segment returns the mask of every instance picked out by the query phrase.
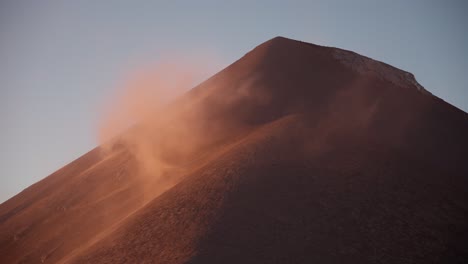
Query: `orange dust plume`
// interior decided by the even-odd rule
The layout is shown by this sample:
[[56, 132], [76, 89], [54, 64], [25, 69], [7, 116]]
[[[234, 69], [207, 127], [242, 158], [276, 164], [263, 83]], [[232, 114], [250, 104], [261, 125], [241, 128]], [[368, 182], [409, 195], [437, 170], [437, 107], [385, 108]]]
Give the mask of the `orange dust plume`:
[[[197, 60], [206, 64], [202, 65], [186, 60], [173, 58], [164, 60], [152, 66], [146, 67], [132, 72], [122, 86], [105, 102], [98, 128], [97, 135], [104, 156], [120, 151], [125, 151], [130, 154], [136, 165], [136, 170], [132, 173], [162, 185], [172, 182], [171, 178], [165, 176], [169, 170], [173, 175], [180, 167], [188, 153], [192, 153], [199, 145], [202, 134], [199, 124], [199, 114], [193, 110], [187, 111], [173, 100], [188, 91], [209, 74], [214, 73], [209, 70], [214, 68], [213, 63], [208, 65], [206, 58]], [[187, 102], [182, 105], [186, 106]]]

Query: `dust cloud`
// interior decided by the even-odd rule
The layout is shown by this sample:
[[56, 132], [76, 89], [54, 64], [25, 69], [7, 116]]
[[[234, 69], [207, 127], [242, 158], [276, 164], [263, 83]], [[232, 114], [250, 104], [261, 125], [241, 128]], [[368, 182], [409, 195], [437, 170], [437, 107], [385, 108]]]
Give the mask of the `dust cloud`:
[[165, 59], [151, 66], [144, 67], [131, 73], [123, 84], [113, 95], [105, 100], [97, 130], [97, 134], [103, 158], [121, 151], [128, 152], [136, 165], [130, 173], [143, 178], [145, 183], [155, 183], [161, 188], [169, 187], [183, 172], [190, 164], [189, 157], [199, 148], [204, 137], [203, 128], [204, 121], [201, 112], [191, 105], [195, 104], [196, 99], [187, 95], [181, 96], [202, 81], [209, 75], [213, 74], [217, 64], [212, 58], [207, 60], [205, 55], [204, 59], [193, 60], [175, 59]]

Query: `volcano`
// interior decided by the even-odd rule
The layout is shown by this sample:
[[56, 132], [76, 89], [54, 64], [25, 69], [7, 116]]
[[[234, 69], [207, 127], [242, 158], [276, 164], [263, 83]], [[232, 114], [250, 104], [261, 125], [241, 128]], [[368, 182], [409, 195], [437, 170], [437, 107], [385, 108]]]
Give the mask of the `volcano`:
[[[350, 51], [277, 37], [258, 46], [237, 61], [171, 103], [157, 133], [144, 133], [156, 139], [145, 146], [157, 149], [165, 168], [157, 179], [138, 172], [135, 155], [122, 139], [127, 135], [139, 136], [140, 126], [136, 126], [114, 141], [110, 152], [98, 147], [0, 205], [0, 263], [340, 263], [466, 263], [468, 257], [468, 115], [433, 95], [418, 83], [412, 74]], [[197, 135], [197, 140], [181, 150], [191, 135]], [[174, 120], [181, 124], [174, 130]]]

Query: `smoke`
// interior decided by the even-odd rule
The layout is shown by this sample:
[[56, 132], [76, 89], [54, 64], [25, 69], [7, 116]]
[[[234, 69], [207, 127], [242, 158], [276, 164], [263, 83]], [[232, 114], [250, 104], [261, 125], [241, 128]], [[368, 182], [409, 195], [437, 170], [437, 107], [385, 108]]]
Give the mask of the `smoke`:
[[189, 163], [188, 157], [199, 148], [203, 139], [202, 125], [204, 120], [197, 108], [189, 107], [196, 99], [183, 96], [183, 102], [178, 98], [193, 87], [209, 74], [212, 74], [216, 64], [213, 59], [207, 61], [206, 57], [194, 61], [181, 59], [166, 59], [150, 66], [143, 67], [130, 73], [121, 87], [105, 101], [98, 127], [97, 134], [103, 156], [105, 157], [117, 152], [124, 151], [129, 154], [136, 165], [130, 173], [140, 177], [146, 183], [156, 183], [159, 189], [169, 187], [183, 173], [183, 169], [188, 167]]

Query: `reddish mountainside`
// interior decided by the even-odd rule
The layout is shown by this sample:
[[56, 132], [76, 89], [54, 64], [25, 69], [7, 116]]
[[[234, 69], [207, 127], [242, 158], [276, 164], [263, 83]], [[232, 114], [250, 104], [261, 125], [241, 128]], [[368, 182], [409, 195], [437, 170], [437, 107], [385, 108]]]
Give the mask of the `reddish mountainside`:
[[122, 147], [107, 155], [99, 155], [99, 149], [94, 150], [0, 205], [0, 263], [7, 263], [199, 263], [462, 263], [468, 259], [468, 136], [468, 115], [432, 95], [417, 83], [411, 74], [351, 52], [309, 44], [278, 37], [262, 44], [176, 101], [172, 106], [197, 122], [192, 132], [206, 135], [195, 149], [182, 155], [168, 145], [171, 169], [165, 172], [173, 181], [164, 185], [133, 174], [135, 162], [128, 150]]

